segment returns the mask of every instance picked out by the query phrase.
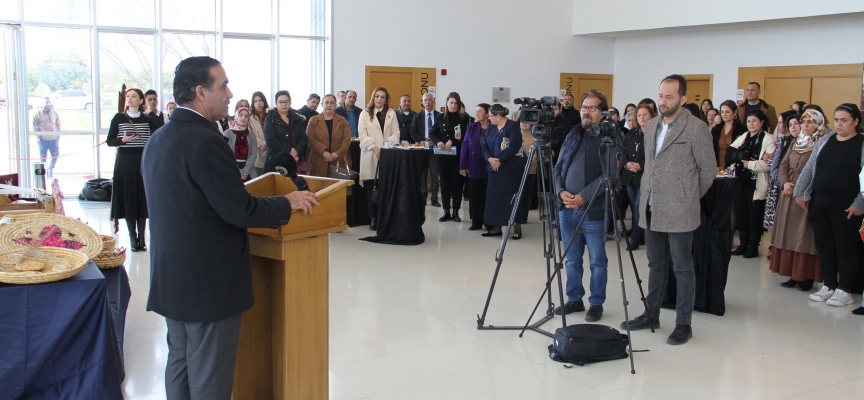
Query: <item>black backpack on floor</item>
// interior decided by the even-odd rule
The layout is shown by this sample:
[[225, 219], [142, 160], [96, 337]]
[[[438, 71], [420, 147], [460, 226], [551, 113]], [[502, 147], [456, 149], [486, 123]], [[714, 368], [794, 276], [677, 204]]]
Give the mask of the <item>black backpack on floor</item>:
[[611, 327], [597, 324], [578, 324], [556, 329], [554, 340], [554, 344], [548, 347], [551, 359], [555, 361], [575, 364], [581, 366], [587, 363], [606, 361], [627, 358], [628, 336]]
[[79, 195], [79, 200], [98, 201], [110, 201], [113, 187], [113, 179], [91, 179], [86, 182]]

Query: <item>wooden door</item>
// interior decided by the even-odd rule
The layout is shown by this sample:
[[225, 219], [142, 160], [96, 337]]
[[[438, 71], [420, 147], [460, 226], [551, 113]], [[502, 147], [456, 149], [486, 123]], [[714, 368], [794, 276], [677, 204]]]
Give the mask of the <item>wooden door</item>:
[[834, 116], [833, 113], [835, 108], [842, 103], [847, 103], [860, 104], [861, 100], [862, 86], [862, 82], [860, 78], [854, 78], [814, 77], [812, 80], [812, 88], [811, 92], [810, 103], [820, 105], [825, 113], [828, 125], [833, 129], [834, 127], [833, 120]]
[[390, 107], [394, 109], [398, 108], [401, 96], [408, 93], [412, 99], [412, 110], [419, 111], [422, 107], [422, 95], [432, 90], [435, 86], [437, 69], [432, 68], [397, 67], [375, 66], [366, 66], [366, 87], [365, 100], [361, 106], [365, 108], [372, 96], [372, 90], [380, 86], [386, 88], [391, 98]]
[[778, 114], [787, 110], [793, 102], [801, 100], [810, 103], [811, 93], [811, 78], [765, 78], [765, 82], [763, 88], [763, 97], [765, 101], [774, 106]]
[[590, 90], [595, 90], [605, 95], [608, 103], [612, 107], [613, 75], [599, 74], [561, 73], [560, 76], [560, 88], [561, 92], [571, 94], [574, 98], [574, 105], [578, 108], [580, 105], [581, 96]]

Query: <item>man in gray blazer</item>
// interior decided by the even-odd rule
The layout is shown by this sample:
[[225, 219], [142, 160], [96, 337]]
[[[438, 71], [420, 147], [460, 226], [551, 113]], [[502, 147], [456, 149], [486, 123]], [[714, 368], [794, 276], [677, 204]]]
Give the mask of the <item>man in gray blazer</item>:
[[147, 195], [151, 225], [150, 288], [147, 309], [166, 317], [168, 352], [165, 381], [167, 399], [214, 399], [229, 400], [231, 396], [240, 329], [241, 313], [253, 306], [252, 275], [247, 227], [275, 227], [288, 222], [293, 208], [308, 212], [318, 203], [311, 192], [294, 192], [285, 196], [254, 197], [246, 191], [233, 153], [213, 122], [227, 117], [229, 100], [232, 96], [224, 70], [219, 61], [209, 57], [191, 57], [180, 62], [175, 71], [174, 94], [178, 105], [168, 123], [152, 135], [144, 151], [142, 162], [142, 174]]
[[[676, 326], [666, 344], [677, 345], [686, 343], [692, 336], [691, 319], [695, 298], [695, 273], [692, 253], [693, 243], [693, 231], [700, 226], [700, 199], [711, 188], [717, 169], [710, 131], [705, 123], [681, 107], [687, 102], [686, 91], [686, 81], [681, 75], [671, 75], [661, 80], [659, 98], [660, 115], [647, 123], [644, 130], [645, 160], [644, 174], [642, 179], [640, 212], [645, 218], [640, 219], [639, 226], [645, 229], [649, 276], [647, 302], [648, 312], [629, 322], [630, 330], [641, 330], [650, 326], [659, 327], [660, 308], [666, 288], [669, 271], [667, 251], [671, 254], [672, 267], [677, 280]], [[620, 326], [626, 330], [626, 321]]]

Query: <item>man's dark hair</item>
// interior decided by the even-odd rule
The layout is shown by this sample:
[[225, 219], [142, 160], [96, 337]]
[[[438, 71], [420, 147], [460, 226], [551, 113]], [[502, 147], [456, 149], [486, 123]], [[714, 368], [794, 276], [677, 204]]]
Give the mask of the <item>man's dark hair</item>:
[[698, 118], [701, 116], [701, 110], [699, 106], [697, 104], [693, 103], [685, 103], [683, 107], [688, 110], [691, 114]]
[[759, 90], [761, 90], [761, 86], [758, 82], [752, 81], [747, 83], [747, 86], [752, 85], [756, 85]]
[[146, 91], [144, 95], [146, 99], [146, 96], [153, 95], [157, 96], [158, 99], [158, 95], [156, 91], [152, 89], [150, 89]]
[[405, 93], [401, 95], [400, 98], [401, 100], [401, 97], [408, 97], [410, 98], [411, 96], [409, 94]]
[[596, 98], [600, 100], [600, 104], [599, 107], [601, 112], [609, 110], [608, 103], [606, 97], [601, 93], [593, 89], [583, 94], [580, 102], [580, 106], [588, 98]]
[[661, 84], [668, 81], [674, 81], [678, 82], [679, 86], [678, 91], [679, 96], [686, 96], [687, 86], [686, 79], [681, 75], [677, 74], [673, 74], [666, 77], [661, 81]]
[[321, 97], [317, 94], [313, 93], [308, 96], [307, 101], [314, 99], [318, 99], [320, 102]]
[[347, 93], [343, 90], [341, 90], [336, 93], [339, 94]]
[[222, 65], [219, 61], [213, 58], [206, 56], [196, 56], [187, 58], [181, 61], [175, 69], [175, 76], [173, 86], [173, 94], [178, 105], [183, 106], [189, 104], [194, 100], [196, 93], [196, 89], [199, 85], [211, 90], [215, 79], [210, 72], [211, 67]]
[[356, 95], [354, 96], [358, 96], [357, 92], [354, 90], [349, 90], [351, 89], [347, 90], [346, 91], [346, 95], [352, 92]]

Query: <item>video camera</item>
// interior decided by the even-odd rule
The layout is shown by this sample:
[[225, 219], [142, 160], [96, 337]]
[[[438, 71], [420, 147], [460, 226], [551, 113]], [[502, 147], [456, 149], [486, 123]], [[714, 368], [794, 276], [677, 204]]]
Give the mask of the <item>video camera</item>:
[[598, 137], [610, 137], [616, 139], [623, 139], [623, 134], [618, 123], [612, 119], [611, 113], [608, 110], [601, 113], [605, 118], [591, 126], [590, 131], [593, 136]]
[[534, 126], [551, 124], [555, 118], [555, 107], [559, 106], [559, 101], [558, 97], [552, 96], [545, 96], [540, 99], [536, 99], [527, 97], [515, 98], [514, 103], [522, 106], [520, 117], [520, 122]]

